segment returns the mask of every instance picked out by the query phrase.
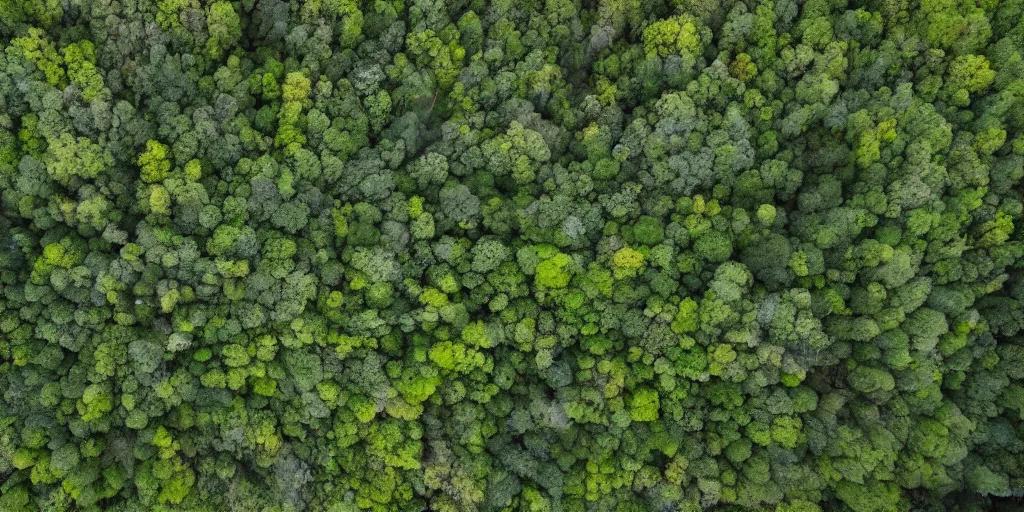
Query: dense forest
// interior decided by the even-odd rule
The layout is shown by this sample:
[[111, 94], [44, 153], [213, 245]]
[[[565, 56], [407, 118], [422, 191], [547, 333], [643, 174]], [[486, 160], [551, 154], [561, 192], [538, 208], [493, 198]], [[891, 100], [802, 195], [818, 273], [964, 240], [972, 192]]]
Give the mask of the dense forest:
[[1024, 0], [0, 0], [0, 511], [454, 512], [459, 511], [977, 511], [1005, 506], [1024, 490]]

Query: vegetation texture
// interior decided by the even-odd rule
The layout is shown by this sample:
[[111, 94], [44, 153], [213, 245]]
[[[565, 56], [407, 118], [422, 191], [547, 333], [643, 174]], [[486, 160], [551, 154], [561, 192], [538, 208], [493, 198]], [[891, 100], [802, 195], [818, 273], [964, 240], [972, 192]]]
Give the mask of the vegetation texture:
[[981, 510], [1020, 493], [1024, 485], [1024, 186], [1024, 1], [1016, 0], [272, 0], [0, 0], [0, 507], [1, 511], [633, 511], [766, 510], [775, 512]]

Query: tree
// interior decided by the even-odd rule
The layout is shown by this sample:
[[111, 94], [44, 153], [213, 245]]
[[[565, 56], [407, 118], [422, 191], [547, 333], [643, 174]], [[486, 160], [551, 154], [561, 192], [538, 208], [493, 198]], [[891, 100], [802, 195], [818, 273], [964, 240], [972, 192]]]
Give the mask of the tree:
[[557, 253], [543, 260], [537, 264], [535, 275], [535, 283], [543, 287], [550, 288], [564, 288], [568, 285], [571, 278], [571, 268], [573, 264], [571, 257], [565, 254]]
[[231, 3], [226, 1], [216, 1], [209, 5], [206, 19], [207, 29], [210, 35], [206, 45], [207, 55], [214, 60], [219, 60], [224, 53], [238, 42], [241, 36], [241, 22]]

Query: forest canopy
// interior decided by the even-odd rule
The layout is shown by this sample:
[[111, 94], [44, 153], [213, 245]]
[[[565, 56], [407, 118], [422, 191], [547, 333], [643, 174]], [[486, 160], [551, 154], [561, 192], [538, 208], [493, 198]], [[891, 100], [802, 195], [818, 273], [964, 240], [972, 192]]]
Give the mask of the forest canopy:
[[1024, 0], [0, 0], [0, 511], [33, 511], [373, 511], [823, 511], [984, 510], [1024, 493]]

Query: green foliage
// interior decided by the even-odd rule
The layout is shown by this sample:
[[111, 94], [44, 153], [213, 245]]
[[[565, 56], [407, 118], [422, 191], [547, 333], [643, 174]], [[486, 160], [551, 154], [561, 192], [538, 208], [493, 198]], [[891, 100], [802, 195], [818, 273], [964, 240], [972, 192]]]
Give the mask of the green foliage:
[[612, 257], [612, 264], [616, 278], [635, 275], [639, 269], [643, 267], [644, 263], [644, 255], [635, 249], [628, 247], [623, 247], [614, 253]]
[[571, 278], [571, 273], [572, 260], [570, 256], [561, 253], [557, 253], [537, 264], [535, 272], [535, 282], [539, 285], [548, 288], [564, 288], [568, 285]]
[[680, 54], [685, 53], [691, 55], [699, 54], [710, 35], [710, 31], [698, 20], [690, 14], [658, 20], [653, 23], [643, 31], [642, 37], [645, 51], [649, 55], [656, 55], [664, 57], [674, 54]]
[[441, 2], [389, 0], [0, 0], [0, 490], [0, 511], [635, 511], [764, 510], [782, 512], [1010, 509], [1024, 484], [1024, 132], [1024, 5], [1020, 1], [942, 0], [863, 2], [760, 0]]
[[215, 60], [219, 59], [225, 50], [230, 48], [239, 41], [241, 34], [241, 20], [230, 2], [221, 0], [211, 3], [207, 12], [206, 23], [209, 36], [206, 46], [206, 55]]
[[641, 388], [636, 391], [633, 396], [630, 403], [630, 416], [633, 421], [646, 422], [658, 420], [660, 404], [658, 392], [652, 389], [646, 388]]

